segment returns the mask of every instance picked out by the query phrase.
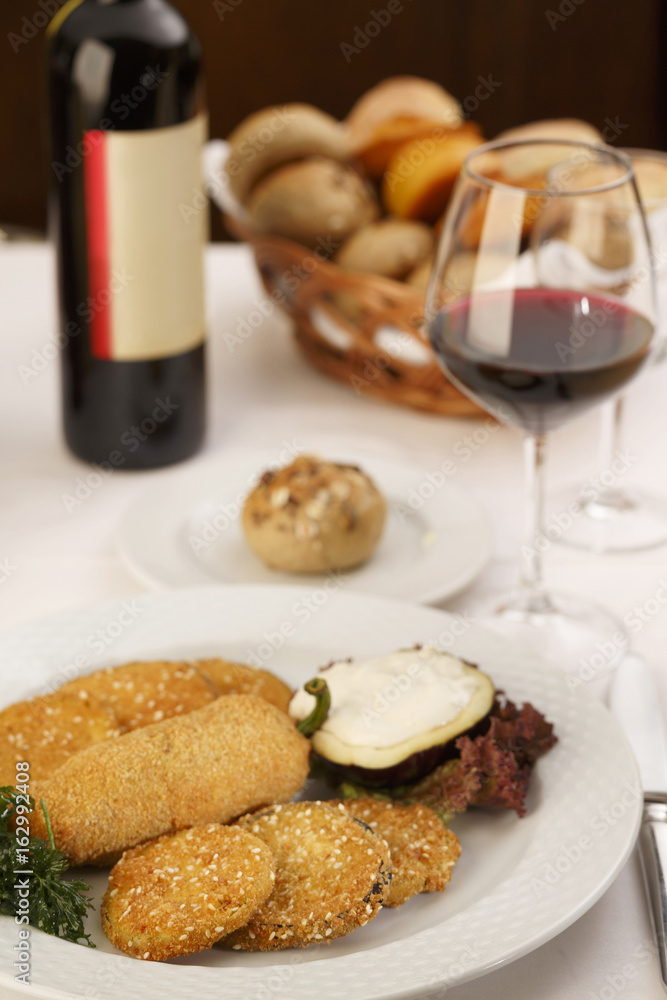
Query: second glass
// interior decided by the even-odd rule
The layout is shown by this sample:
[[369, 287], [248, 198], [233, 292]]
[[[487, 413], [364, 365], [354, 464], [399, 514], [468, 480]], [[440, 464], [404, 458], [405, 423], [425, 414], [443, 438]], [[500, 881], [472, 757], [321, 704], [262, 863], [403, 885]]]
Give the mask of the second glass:
[[[558, 538], [559, 543], [597, 553], [639, 551], [654, 548], [667, 542], [667, 498], [625, 487], [623, 473], [618, 474], [616, 469], [624, 467], [623, 454], [626, 401], [622, 394], [601, 407], [601, 434], [594, 488], [590, 482], [579, 489], [559, 490], [550, 500], [555, 512], [571, 509], [573, 504], [580, 508], [580, 514]], [[631, 159], [651, 238], [659, 311], [658, 321], [663, 325], [667, 296], [667, 154], [648, 150], [629, 149], [624, 151]], [[660, 362], [665, 359], [662, 353], [656, 360]]]

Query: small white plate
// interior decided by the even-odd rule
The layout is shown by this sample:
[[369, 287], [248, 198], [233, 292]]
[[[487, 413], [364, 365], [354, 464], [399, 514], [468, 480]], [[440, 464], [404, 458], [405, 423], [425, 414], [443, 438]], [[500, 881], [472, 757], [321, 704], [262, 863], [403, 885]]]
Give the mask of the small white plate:
[[[265, 469], [282, 464], [273, 452], [225, 452], [210, 461], [159, 478], [131, 505], [120, 524], [119, 543], [124, 562], [143, 583], [152, 588], [244, 583], [302, 585], [307, 589], [326, 583], [328, 576], [298, 576], [268, 569], [250, 549], [243, 535], [239, 514], [247, 495]], [[333, 460], [356, 463], [373, 478], [388, 502], [388, 516], [384, 534], [372, 559], [357, 569], [335, 576], [357, 591], [391, 597], [406, 597], [421, 603], [435, 602], [451, 596], [473, 582], [492, 554], [492, 532], [488, 515], [473, 496], [444, 479], [441, 486], [427, 478], [429, 471], [404, 463], [346, 453], [328, 455]]]
[[[323, 662], [348, 656], [361, 659], [417, 643], [436, 642], [479, 664], [513, 700], [533, 702], [554, 724], [559, 743], [536, 764], [525, 817], [487, 810], [472, 810], [452, 824], [464, 848], [446, 892], [418, 896], [399, 908], [383, 911], [369, 925], [327, 946], [254, 954], [213, 949], [166, 963], [141, 962], [118, 953], [105, 937], [100, 927], [99, 902], [108, 878], [106, 872], [88, 868], [77, 873], [91, 884], [96, 907], [86, 921], [97, 947], [94, 951], [30, 929], [31, 984], [20, 988], [20, 995], [58, 1000], [199, 1000], [203, 998], [297, 1000], [404, 1000], [435, 995], [517, 959], [554, 937], [589, 909], [621, 870], [633, 847], [642, 813], [641, 785], [633, 755], [620, 728], [604, 705], [569, 687], [566, 675], [527, 650], [471, 625], [462, 637], [451, 616], [439, 610], [331, 589], [320, 602], [307, 606], [302, 589], [285, 587], [221, 587], [166, 592], [62, 614], [0, 635], [0, 706], [33, 695], [76, 671], [74, 663], [83, 664], [82, 672], [135, 659], [165, 659], [221, 655], [236, 659], [258, 658], [294, 687], [305, 682]], [[0, 994], [14, 986], [12, 960], [19, 930], [12, 917], [0, 917]], [[284, 639], [280, 626], [291, 624], [289, 640]], [[488, 985], [479, 995], [493, 995]]]

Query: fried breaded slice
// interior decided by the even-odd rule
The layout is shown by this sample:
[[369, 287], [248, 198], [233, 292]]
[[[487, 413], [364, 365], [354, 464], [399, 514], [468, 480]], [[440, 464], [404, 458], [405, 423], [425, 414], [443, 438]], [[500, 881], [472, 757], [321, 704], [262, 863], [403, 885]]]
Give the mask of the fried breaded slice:
[[388, 843], [391, 853], [392, 879], [389, 894], [382, 905], [393, 907], [401, 905], [414, 895], [422, 892], [443, 891], [450, 880], [453, 868], [461, 853], [460, 841], [451, 830], [447, 829], [432, 810], [420, 804], [410, 805], [381, 801], [370, 797], [345, 800], [341, 803], [345, 810], [371, 827]]
[[220, 940], [223, 947], [250, 951], [280, 949], [331, 941], [365, 924], [380, 911], [391, 877], [389, 849], [379, 836], [344, 810], [319, 802], [297, 802], [279, 806], [242, 818], [238, 823], [269, 844], [274, 856], [276, 876], [275, 887], [272, 894], [243, 927]]
[[62, 690], [92, 694], [108, 702], [114, 711], [119, 725], [123, 731], [133, 730], [178, 715], [185, 715], [206, 705], [217, 697], [217, 692], [212, 684], [194, 664], [183, 662], [149, 661], [145, 662], [132, 662], [85, 675], [65, 685]]
[[212, 683], [220, 695], [235, 693], [252, 694], [265, 699], [287, 713], [293, 692], [280, 678], [268, 671], [242, 664], [218, 658], [196, 661], [196, 666]]
[[[286, 715], [268, 702], [250, 695], [228, 695], [184, 716], [178, 716], [125, 734], [72, 756], [40, 785], [39, 793], [46, 801], [56, 843], [73, 865], [108, 863], [126, 849], [162, 835], [206, 823], [228, 822], [248, 811], [291, 799], [304, 785], [308, 772], [310, 745]], [[39, 809], [31, 815], [31, 833], [46, 839], [46, 829]]]
[[51, 694], [16, 703], [0, 711], [0, 785], [16, 785], [16, 763], [23, 760], [30, 763], [29, 778], [38, 780], [46, 777], [59, 767], [68, 757], [86, 748], [118, 735], [119, 731], [114, 713], [109, 705], [94, 696], [61, 689]]
[[128, 954], [145, 960], [158, 961], [207, 949], [221, 937], [242, 926], [270, 895], [275, 884], [272, 852], [264, 842], [246, 830], [214, 824], [187, 829], [171, 836], [166, 836], [127, 851], [111, 871], [108, 886], [100, 905], [103, 931], [115, 946]]

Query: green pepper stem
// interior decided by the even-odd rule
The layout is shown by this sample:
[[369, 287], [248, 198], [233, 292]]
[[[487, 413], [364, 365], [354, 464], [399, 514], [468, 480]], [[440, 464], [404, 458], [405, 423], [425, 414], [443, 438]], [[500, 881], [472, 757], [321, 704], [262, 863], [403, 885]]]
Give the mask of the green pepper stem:
[[304, 684], [304, 690], [309, 694], [315, 697], [316, 703], [311, 713], [297, 724], [298, 731], [307, 737], [311, 736], [324, 722], [328, 714], [331, 701], [330, 692], [326, 681], [321, 677], [316, 677]]
[[56, 847], [54, 837], [45, 801], [46, 800], [42, 799], [40, 801], [41, 806], [44, 816], [51, 848], [55, 851]]

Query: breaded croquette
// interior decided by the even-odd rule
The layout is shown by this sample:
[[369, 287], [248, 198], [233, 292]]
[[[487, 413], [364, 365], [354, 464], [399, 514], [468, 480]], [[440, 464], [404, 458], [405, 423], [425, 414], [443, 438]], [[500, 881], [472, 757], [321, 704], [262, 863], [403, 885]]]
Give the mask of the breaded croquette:
[[444, 826], [436, 814], [428, 807], [418, 804], [411, 805], [382, 801], [370, 797], [344, 800], [341, 804], [348, 812], [370, 826], [388, 843], [391, 854], [392, 878], [389, 894], [382, 904], [391, 907], [401, 905], [414, 895], [422, 892], [443, 891], [450, 880], [452, 871], [461, 853], [460, 842], [453, 832]]
[[133, 662], [101, 670], [78, 678], [63, 686], [62, 691], [86, 692], [107, 701], [115, 712], [118, 724], [123, 732], [142, 727], [178, 715], [185, 715], [213, 701], [218, 694], [213, 685], [194, 664], [183, 662], [150, 661], [146, 662]]
[[[69, 757], [39, 788], [39, 797], [45, 798], [56, 842], [74, 866], [89, 863], [103, 864], [116, 859], [122, 851], [163, 834], [206, 823], [225, 823], [253, 809], [291, 799], [305, 784], [311, 743], [297, 731], [292, 721], [276, 707], [252, 695], [229, 695], [185, 716], [176, 717], [130, 732]], [[39, 809], [31, 815], [31, 832], [46, 839], [46, 830]]]
[[287, 713], [289, 704], [293, 694], [291, 689], [275, 675], [268, 671], [218, 658], [196, 661], [196, 666], [212, 683], [220, 695], [235, 693], [252, 694], [265, 699]]
[[378, 913], [386, 896], [391, 876], [390, 853], [386, 843], [366, 825], [347, 813], [343, 807], [335, 808], [320, 802], [298, 802], [282, 805], [242, 818], [238, 823], [266, 842], [274, 854], [276, 880], [272, 894], [243, 927], [220, 940], [222, 947], [248, 951], [281, 949], [330, 941], [364, 925]]
[[45, 778], [74, 753], [118, 735], [119, 731], [114, 713], [108, 705], [93, 695], [61, 690], [11, 705], [0, 712], [0, 785], [14, 785], [16, 781], [16, 761], [29, 761], [31, 778], [38, 780]]
[[273, 854], [264, 842], [246, 830], [214, 824], [185, 830], [126, 851], [112, 870], [101, 907], [102, 926], [110, 942], [128, 954], [145, 960], [158, 961], [207, 949], [221, 937], [242, 926], [271, 894], [274, 883]]

